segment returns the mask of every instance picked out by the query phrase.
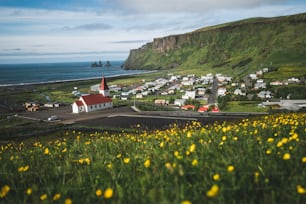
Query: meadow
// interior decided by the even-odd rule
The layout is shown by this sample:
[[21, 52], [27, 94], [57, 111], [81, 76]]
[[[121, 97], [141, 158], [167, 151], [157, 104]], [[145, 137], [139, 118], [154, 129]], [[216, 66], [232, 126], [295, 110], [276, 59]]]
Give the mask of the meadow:
[[[129, 203], [177, 203], [181, 204], [202, 203], [306, 203], [306, 156], [305, 123], [306, 114], [280, 114], [242, 120], [234, 123], [227, 122], [204, 125], [194, 122], [182, 127], [174, 124], [166, 130], [145, 131], [139, 126], [132, 133], [123, 130], [119, 133], [103, 132], [92, 132], [62, 131], [52, 134], [52, 139], [31, 138], [20, 142], [11, 142], [0, 147], [0, 203]], [[45, 138], [51, 137], [41, 135]]]

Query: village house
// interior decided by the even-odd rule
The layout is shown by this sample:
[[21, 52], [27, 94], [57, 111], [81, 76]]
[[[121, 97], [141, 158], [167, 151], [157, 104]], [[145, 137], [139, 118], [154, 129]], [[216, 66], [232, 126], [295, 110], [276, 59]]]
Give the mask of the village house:
[[257, 79], [257, 75], [253, 73], [254, 74], [250, 74], [249, 77], [250, 78], [252, 79], [250, 80], [256, 80]]
[[106, 81], [104, 77], [102, 77], [101, 85], [100, 86], [99, 93], [97, 94], [90, 94], [81, 96], [81, 97], [72, 104], [72, 111], [73, 113], [90, 112], [105, 109], [112, 108], [113, 106], [112, 99], [108, 96], [110, 96], [109, 89], [107, 85]]
[[157, 105], [167, 105], [170, 103], [164, 99], [157, 99], [153, 102]]
[[241, 91], [243, 90], [239, 89], [235, 89], [234, 94], [235, 95], [239, 95], [244, 96], [247, 94]]
[[272, 93], [269, 91], [262, 91], [258, 93], [257, 96], [262, 99], [271, 99], [272, 97]]
[[219, 87], [217, 91], [217, 96], [225, 96], [227, 91], [228, 90], [224, 87]]
[[184, 105], [186, 100], [184, 99], [175, 99], [174, 104], [175, 105], [180, 106], [180, 107]]
[[270, 82], [270, 85], [273, 86], [279, 86], [284, 85], [284, 83], [278, 80], [276, 81]]
[[196, 97], [196, 91], [186, 91], [184, 95], [183, 94], [182, 99], [195, 99]]

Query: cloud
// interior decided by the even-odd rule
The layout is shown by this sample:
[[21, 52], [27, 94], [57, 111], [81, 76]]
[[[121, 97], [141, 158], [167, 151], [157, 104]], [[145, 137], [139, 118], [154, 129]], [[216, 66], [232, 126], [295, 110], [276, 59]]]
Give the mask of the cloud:
[[238, 8], [251, 8], [269, 4], [284, 2], [287, 0], [155, 0], [151, 1], [137, 0], [116, 0], [126, 7], [135, 11], [144, 12], [201, 12], [210, 10], [215, 9], [222, 9], [227, 8], [225, 9]]
[[90, 31], [97, 30], [105, 30], [113, 28], [111, 27], [113, 26], [103, 23], [93, 23], [91, 24], [85, 24], [77, 26], [72, 27], [68, 26], [63, 27], [63, 30], [86, 30]]

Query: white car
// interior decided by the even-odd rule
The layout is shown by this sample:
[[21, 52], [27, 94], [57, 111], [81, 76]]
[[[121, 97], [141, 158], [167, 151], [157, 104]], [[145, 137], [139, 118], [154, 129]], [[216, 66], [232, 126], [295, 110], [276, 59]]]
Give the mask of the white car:
[[58, 117], [54, 115], [52, 117], [51, 115], [48, 119], [48, 121], [53, 121], [58, 120]]

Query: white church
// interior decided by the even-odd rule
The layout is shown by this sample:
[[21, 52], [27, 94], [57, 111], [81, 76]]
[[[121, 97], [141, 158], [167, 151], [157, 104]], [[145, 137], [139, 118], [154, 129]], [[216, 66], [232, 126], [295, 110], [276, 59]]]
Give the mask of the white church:
[[110, 97], [110, 92], [104, 76], [103, 75], [102, 80], [99, 88], [99, 92], [98, 94], [94, 94], [84, 95], [82, 96], [72, 104], [72, 111], [73, 113], [90, 112], [104, 109], [113, 108], [113, 103], [111, 98]]

